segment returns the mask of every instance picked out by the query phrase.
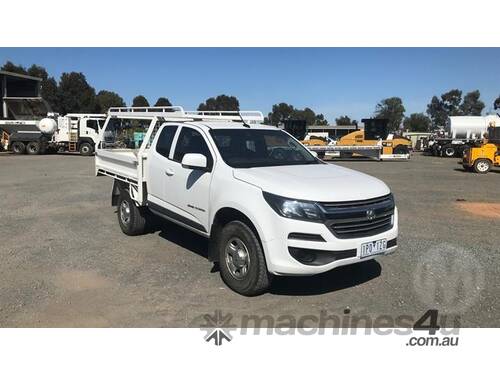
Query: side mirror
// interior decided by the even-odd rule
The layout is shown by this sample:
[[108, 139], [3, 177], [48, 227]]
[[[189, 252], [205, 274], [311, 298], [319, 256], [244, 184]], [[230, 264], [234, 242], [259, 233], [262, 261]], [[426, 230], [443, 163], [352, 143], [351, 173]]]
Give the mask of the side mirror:
[[206, 170], [207, 166], [207, 159], [204, 155], [196, 153], [188, 153], [184, 155], [184, 156], [181, 163], [184, 168], [191, 169]]
[[318, 153], [314, 151], [310, 151], [311, 154], [316, 158], [318, 158]]

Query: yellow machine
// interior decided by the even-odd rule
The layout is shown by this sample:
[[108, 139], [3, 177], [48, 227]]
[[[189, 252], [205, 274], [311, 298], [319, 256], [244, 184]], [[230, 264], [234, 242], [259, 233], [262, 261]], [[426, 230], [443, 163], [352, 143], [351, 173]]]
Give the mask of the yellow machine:
[[313, 135], [299, 142], [307, 146], [326, 146], [331, 143], [331, 140], [328, 139], [324, 137], [316, 136]]
[[382, 144], [382, 155], [405, 154], [409, 154], [412, 144], [410, 139], [392, 134], [389, 134], [388, 129], [388, 121], [384, 119], [363, 119], [362, 121], [366, 127], [362, 130], [357, 130], [342, 137], [337, 141], [337, 145], [342, 146], [374, 146]]
[[[497, 126], [493, 121], [488, 129], [488, 135], [484, 138], [483, 143], [469, 148], [464, 151], [462, 163], [464, 169], [470, 171], [475, 171], [473, 172], [484, 174], [489, 172], [493, 166], [500, 167], [500, 126]], [[495, 122], [499, 123], [500, 123], [500, 119]]]

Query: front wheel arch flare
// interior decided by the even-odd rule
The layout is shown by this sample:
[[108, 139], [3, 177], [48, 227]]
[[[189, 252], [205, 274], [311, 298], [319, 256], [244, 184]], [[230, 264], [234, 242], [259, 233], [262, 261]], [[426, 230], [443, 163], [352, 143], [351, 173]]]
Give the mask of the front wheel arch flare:
[[[210, 241], [208, 253], [208, 261], [217, 261], [219, 254], [219, 250], [216, 245], [217, 245], [217, 237], [223, 227], [230, 222], [236, 220], [241, 221], [249, 226], [256, 236], [263, 250], [264, 249], [261, 238], [259, 232], [256, 227], [247, 215], [236, 209], [228, 207], [226, 207], [218, 210], [214, 217], [211, 227], [210, 234]], [[265, 250], [264, 252], [264, 259], [265, 257]]]

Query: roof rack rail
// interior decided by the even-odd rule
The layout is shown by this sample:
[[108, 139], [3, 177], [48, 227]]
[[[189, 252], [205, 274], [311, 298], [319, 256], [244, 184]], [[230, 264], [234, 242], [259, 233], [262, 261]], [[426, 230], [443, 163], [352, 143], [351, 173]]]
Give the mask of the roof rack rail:
[[121, 117], [159, 117], [173, 119], [180, 121], [205, 121], [209, 120], [218, 121], [243, 121], [252, 124], [256, 124], [263, 123], [264, 119], [262, 112], [258, 111], [186, 111], [180, 106], [167, 106], [163, 107], [110, 107], [107, 115]]

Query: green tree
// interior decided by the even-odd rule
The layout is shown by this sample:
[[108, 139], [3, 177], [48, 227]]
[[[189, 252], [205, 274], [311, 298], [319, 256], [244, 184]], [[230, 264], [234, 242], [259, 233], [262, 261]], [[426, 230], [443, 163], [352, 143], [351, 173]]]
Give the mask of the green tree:
[[480, 94], [479, 90], [475, 90], [468, 93], [464, 96], [463, 101], [460, 106], [460, 111], [462, 115], [480, 116], [485, 106], [484, 102], [480, 101]]
[[163, 97], [159, 97], [154, 106], [157, 107], [159, 107], [172, 106], [172, 105], [168, 98]]
[[122, 97], [120, 97], [117, 93], [110, 91], [105, 90], [101, 90], [96, 96], [96, 112], [101, 113], [106, 113], [110, 107], [122, 107], [126, 106], [125, 102]]
[[203, 103], [198, 106], [198, 111], [239, 111], [240, 108], [238, 99], [235, 96], [219, 95], [217, 97], [213, 97], [209, 98]]
[[405, 108], [400, 97], [391, 97], [382, 100], [381, 102], [377, 104], [375, 112], [376, 117], [385, 119], [389, 120], [388, 127], [390, 131], [395, 131], [399, 130], [401, 124], [404, 118]]
[[316, 122], [316, 116], [315, 112], [311, 109], [307, 107], [302, 110], [295, 109], [292, 113], [291, 119], [292, 118], [293, 119], [306, 121], [307, 126], [314, 125]]
[[442, 105], [448, 116], [457, 116], [462, 114], [460, 106], [462, 99], [462, 91], [457, 89], [453, 89], [448, 92], [441, 95]]
[[96, 96], [94, 88], [89, 85], [83, 73], [72, 72], [70, 73], [63, 73], [59, 82], [58, 99], [60, 106], [60, 113], [65, 114], [74, 112], [78, 113], [81, 112], [85, 113], [94, 112], [96, 107]]
[[405, 129], [409, 131], [416, 132], [426, 132], [430, 131], [431, 121], [429, 117], [422, 113], [412, 113], [410, 116], [405, 118], [403, 124]]
[[356, 123], [356, 121], [351, 120], [350, 116], [344, 115], [337, 118], [335, 120], [336, 125], [341, 125], [339, 126], [346, 125], [355, 125]]
[[40, 96], [48, 103], [52, 111], [56, 112], [60, 112], [60, 107], [57, 82], [54, 78], [49, 76], [45, 68], [34, 64], [27, 70], [27, 74], [31, 76], [37, 77], [42, 79], [41, 84]]
[[133, 98], [132, 107], [148, 107], [150, 106], [148, 101], [143, 95], [139, 95]]
[[269, 123], [272, 125], [277, 126], [285, 120], [290, 119], [296, 110], [293, 106], [286, 103], [280, 103], [272, 106], [272, 111], [269, 113], [267, 118]]
[[10, 61], [7, 61], [0, 69], [6, 71], [19, 74], [28, 74], [26, 69], [22, 66], [20, 65], [16, 65]]
[[317, 114], [315, 118], [315, 125], [327, 126], [328, 125], [328, 121], [326, 119], [323, 114], [319, 113], [321, 114]]
[[430, 103], [428, 104], [426, 112], [430, 117], [432, 121], [431, 127], [434, 131], [434, 129], [441, 128], [445, 126], [448, 116], [447, 112], [442, 101], [437, 96], [433, 96]]
[[500, 109], [500, 94], [499, 96], [494, 102], [494, 108], [495, 110]]

